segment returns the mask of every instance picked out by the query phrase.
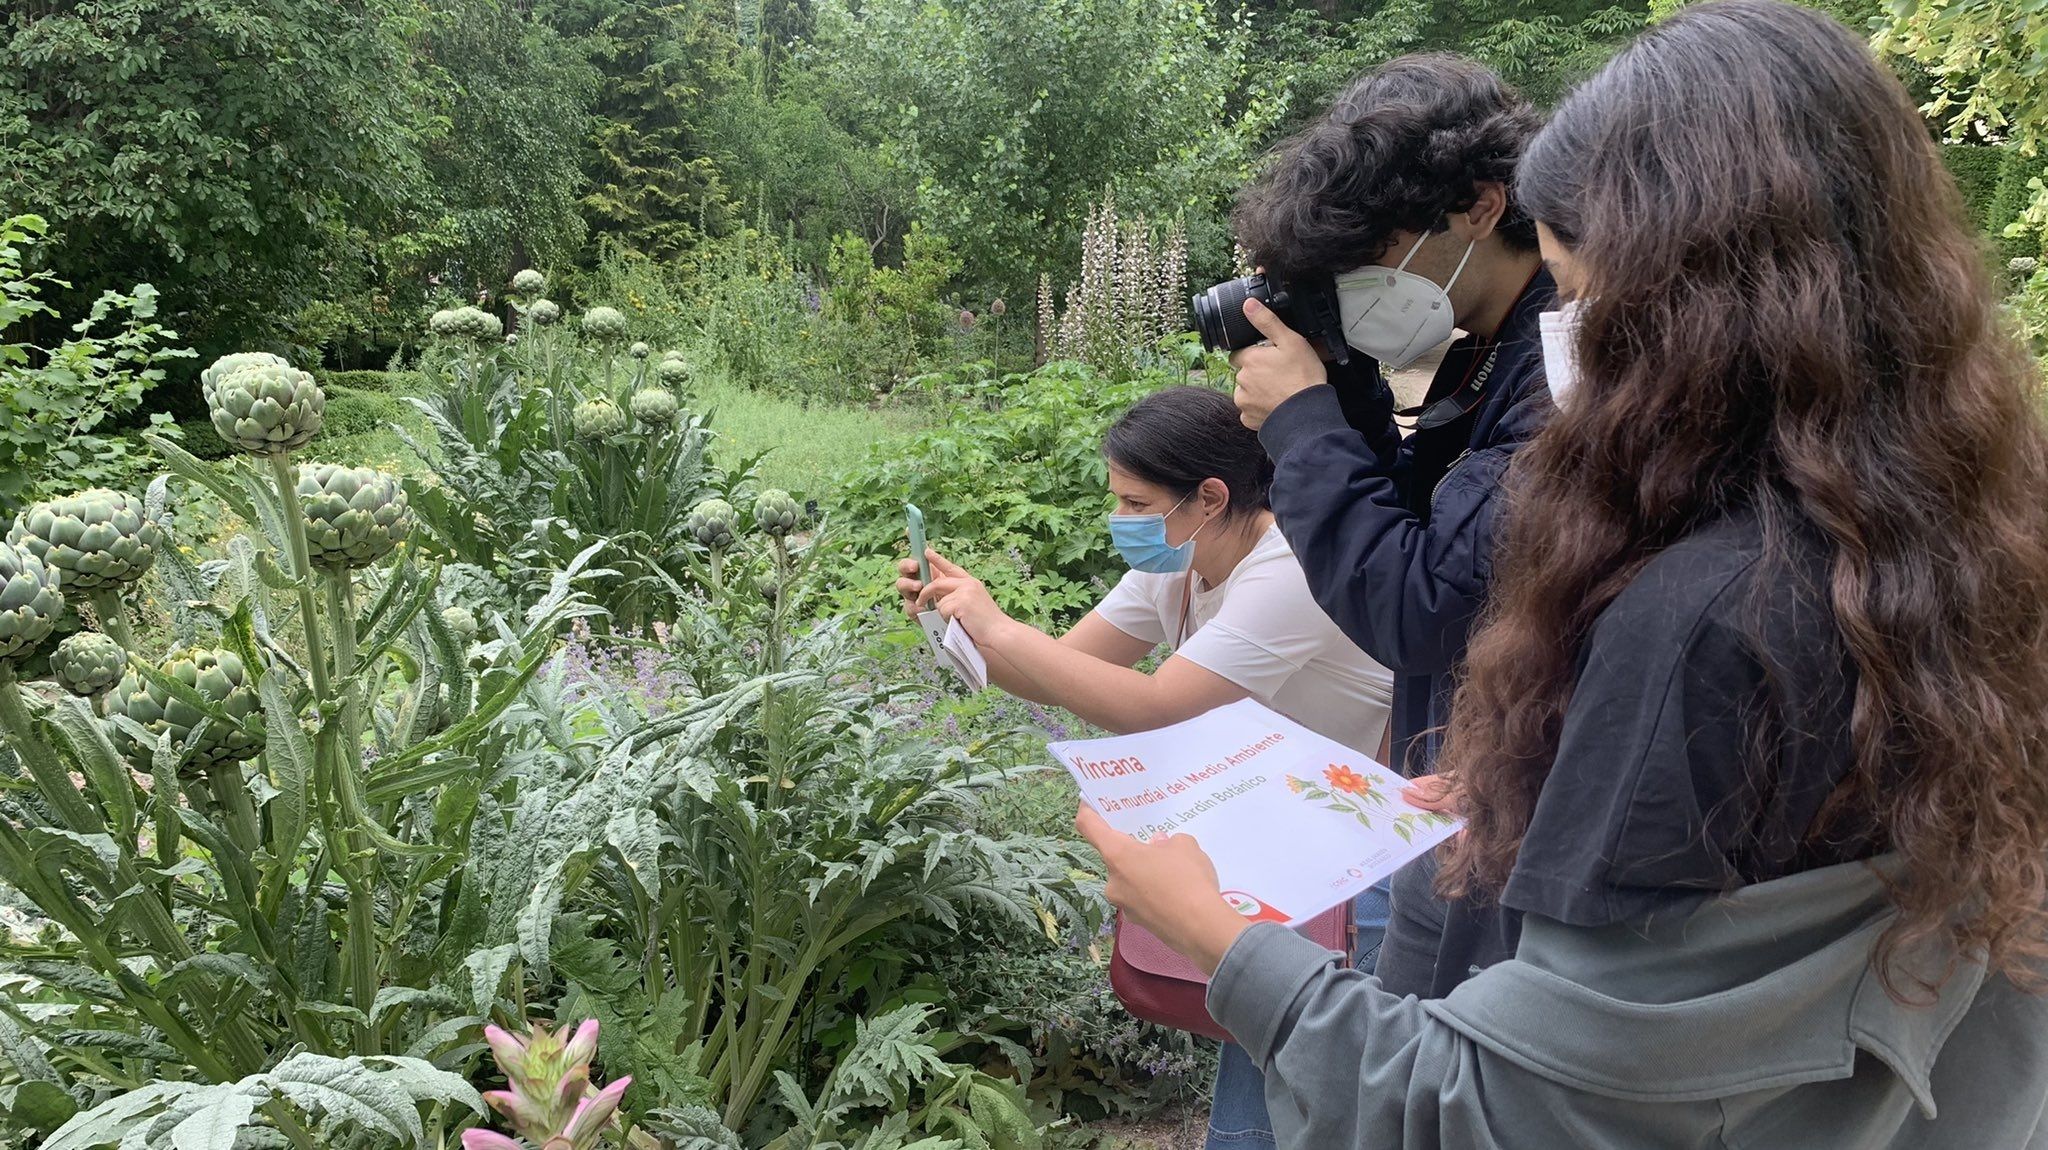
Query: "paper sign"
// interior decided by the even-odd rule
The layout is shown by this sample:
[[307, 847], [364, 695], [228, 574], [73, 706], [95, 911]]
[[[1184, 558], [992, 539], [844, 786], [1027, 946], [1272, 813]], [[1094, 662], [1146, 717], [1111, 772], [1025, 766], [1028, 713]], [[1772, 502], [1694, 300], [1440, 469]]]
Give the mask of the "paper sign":
[[1085, 798], [1114, 828], [1145, 840], [1157, 833], [1194, 834], [1217, 868], [1225, 899], [1248, 919], [1296, 926], [1353, 897], [1456, 832], [1458, 820], [1411, 806], [1399, 796], [1405, 780], [1361, 753], [1310, 731], [1253, 700], [1243, 700], [1159, 730], [1103, 739], [1051, 743], [1048, 748], [1076, 779]]
[[954, 618], [947, 626], [940, 644], [941, 653], [944, 659], [972, 690], [979, 691], [988, 685], [987, 667], [985, 658], [958, 620]]

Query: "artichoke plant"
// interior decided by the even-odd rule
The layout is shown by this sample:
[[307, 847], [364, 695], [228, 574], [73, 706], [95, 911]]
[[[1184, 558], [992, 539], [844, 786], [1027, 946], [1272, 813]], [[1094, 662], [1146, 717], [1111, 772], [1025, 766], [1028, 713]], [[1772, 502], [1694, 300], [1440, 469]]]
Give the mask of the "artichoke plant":
[[546, 277], [536, 269], [527, 268], [515, 273], [510, 282], [513, 294], [524, 297], [537, 297], [546, 289]]
[[615, 344], [624, 340], [627, 334], [627, 323], [625, 317], [617, 309], [607, 306], [598, 306], [587, 311], [582, 318], [582, 328], [584, 335], [601, 343]]
[[800, 510], [795, 500], [785, 491], [777, 489], [767, 489], [762, 491], [755, 502], [754, 513], [756, 524], [762, 532], [777, 538], [785, 537], [795, 529], [799, 518]]
[[679, 411], [679, 404], [673, 393], [659, 388], [650, 388], [635, 393], [630, 400], [630, 409], [633, 416], [639, 423], [652, 427], [664, 427], [674, 423]]
[[479, 632], [479, 624], [473, 612], [467, 608], [459, 605], [452, 605], [443, 609], [441, 613], [442, 621], [454, 634], [459, 641], [466, 644], [474, 640]]
[[630, 346], [628, 353], [632, 358], [644, 360], [651, 354], [650, 346], [644, 342], [637, 341]]
[[690, 511], [685, 521], [686, 527], [700, 544], [715, 553], [723, 552], [732, 546], [738, 535], [738, 514], [731, 504], [722, 499], [712, 498], [700, 502]]
[[82, 697], [91, 697], [103, 693], [118, 682], [126, 670], [126, 654], [121, 645], [109, 636], [97, 632], [85, 631], [68, 636], [54, 648], [48, 659], [53, 678], [69, 693]]
[[290, 367], [289, 362], [280, 356], [265, 352], [239, 352], [222, 356], [200, 374], [203, 388], [211, 386], [232, 373], [246, 367]]
[[65, 605], [59, 591], [60, 573], [33, 552], [11, 544], [0, 544], [0, 660], [11, 659], [32, 650], [51, 633]]
[[452, 339], [468, 339], [480, 341], [499, 339], [503, 331], [502, 321], [496, 316], [473, 306], [465, 306], [454, 309], [446, 309], [435, 312], [429, 321], [429, 331], [435, 336]]
[[671, 353], [656, 365], [654, 372], [656, 379], [664, 386], [670, 388], [679, 388], [687, 383], [690, 373], [688, 363], [674, 353]]
[[296, 488], [302, 508], [310, 561], [317, 566], [340, 569], [362, 568], [382, 558], [410, 533], [412, 520], [407, 497], [398, 480], [375, 469], [318, 464], [299, 467]]
[[[215, 430], [229, 444], [244, 452], [261, 455], [285, 453], [304, 445], [320, 430], [326, 400], [322, 388], [309, 373], [298, 370], [280, 361], [264, 363], [246, 363], [208, 379], [202, 374], [202, 391]], [[215, 369], [235, 357], [230, 356], [216, 363]]]
[[594, 441], [609, 439], [623, 432], [628, 426], [627, 415], [607, 397], [599, 396], [577, 404], [571, 414], [572, 427], [577, 437]]
[[561, 319], [561, 309], [555, 302], [545, 299], [539, 299], [529, 306], [526, 315], [529, 320], [539, 326], [550, 326]]
[[[247, 760], [261, 752], [264, 742], [260, 705], [253, 681], [239, 656], [232, 652], [195, 644], [172, 651], [158, 667], [163, 674], [189, 688], [236, 723], [209, 722], [197, 742], [193, 742], [194, 729], [205, 716], [201, 710], [130, 668], [106, 698], [109, 716], [123, 716], [140, 724], [156, 739], [168, 732], [174, 744], [189, 748], [184, 770], [188, 774], [202, 772], [216, 765]], [[134, 767], [147, 771], [154, 755], [154, 744], [141, 742], [118, 723], [114, 729], [116, 740]]]
[[64, 572], [63, 581], [66, 591], [90, 593], [103, 588], [117, 588], [140, 578], [151, 566], [162, 537], [156, 524], [145, 516], [141, 502], [121, 492], [97, 488], [34, 505], [18, 517], [8, 536], [8, 541], [33, 553], [46, 563]]

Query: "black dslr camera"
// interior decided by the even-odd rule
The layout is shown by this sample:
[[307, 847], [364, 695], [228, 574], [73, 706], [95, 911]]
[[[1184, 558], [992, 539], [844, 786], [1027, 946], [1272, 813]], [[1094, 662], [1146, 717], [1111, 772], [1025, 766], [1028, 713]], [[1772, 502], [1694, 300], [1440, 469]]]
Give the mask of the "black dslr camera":
[[1256, 274], [1220, 283], [1191, 298], [1196, 327], [1205, 348], [1211, 351], [1235, 351], [1261, 342], [1264, 338], [1245, 316], [1242, 310], [1245, 300], [1256, 298], [1321, 352], [1325, 360], [1341, 363], [1348, 362], [1349, 349], [1344, 340], [1333, 277], [1288, 281], [1269, 274]]

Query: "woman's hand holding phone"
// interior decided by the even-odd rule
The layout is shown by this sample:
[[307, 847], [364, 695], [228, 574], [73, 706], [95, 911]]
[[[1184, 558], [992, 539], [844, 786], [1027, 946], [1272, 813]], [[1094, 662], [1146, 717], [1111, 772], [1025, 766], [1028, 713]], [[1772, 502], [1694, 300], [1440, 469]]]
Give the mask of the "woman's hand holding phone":
[[964, 569], [929, 548], [925, 554], [934, 577], [929, 584], [918, 585], [915, 560], [905, 560], [899, 566], [902, 576], [896, 586], [906, 600], [906, 610], [914, 616], [920, 610], [936, 608], [947, 621], [956, 619], [977, 643], [985, 643], [1010, 619], [993, 600], [983, 583]]

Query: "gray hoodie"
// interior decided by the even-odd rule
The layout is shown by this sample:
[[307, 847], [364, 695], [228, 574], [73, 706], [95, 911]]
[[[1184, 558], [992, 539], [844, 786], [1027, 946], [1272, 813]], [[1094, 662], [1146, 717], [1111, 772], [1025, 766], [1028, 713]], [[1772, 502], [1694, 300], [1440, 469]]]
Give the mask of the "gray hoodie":
[[1887, 994], [1871, 961], [1872, 947], [1893, 915], [1874, 867], [1896, 866], [1891, 858], [1814, 870], [1700, 899], [1641, 921], [1587, 929], [1529, 915], [1515, 959], [1489, 968], [1438, 1001], [1394, 997], [1311, 942], [1274, 924], [1255, 925], [1230, 949], [1210, 986], [1208, 1007], [1265, 1072], [1268, 1103], [1281, 1146], [1290, 1150], [1613, 1148], [2013, 1150], [2048, 1147], [2048, 1001], [2022, 992], [1978, 962], [1957, 962], [1945, 981], [1946, 951], [1931, 942], [1898, 960], [1902, 992], [1939, 981], [1939, 989], [1903, 1005]]

